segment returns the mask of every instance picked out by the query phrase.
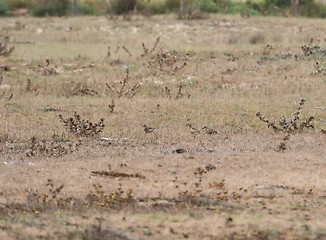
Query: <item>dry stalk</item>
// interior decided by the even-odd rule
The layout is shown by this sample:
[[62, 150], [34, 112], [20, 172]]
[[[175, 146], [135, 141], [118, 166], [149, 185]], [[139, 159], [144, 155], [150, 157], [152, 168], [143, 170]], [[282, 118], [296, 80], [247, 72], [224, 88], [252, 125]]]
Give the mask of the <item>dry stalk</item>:
[[129, 82], [129, 70], [127, 67], [126, 71], [126, 75], [122, 82], [121, 80], [119, 83], [120, 87], [118, 89], [114, 84], [110, 85], [107, 82], [106, 85], [107, 87], [111, 92], [115, 94], [120, 98], [124, 96], [131, 98], [135, 96], [138, 92], [140, 88], [140, 84], [139, 83], [135, 83], [132, 87], [127, 88], [127, 86]]
[[104, 122], [104, 118], [102, 118], [97, 122], [99, 123], [93, 123], [91, 122], [87, 119], [82, 119], [80, 115], [75, 111], [74, 112], [73, 116], [64, 119], [60, 113], [59, 118], [61, 120], [66, 128], [67, 131], [77, 136], [78, 137], [95, 137], [99, 135], [103, 130], [105, 126]]
[[111, 55], [111, 50], [110, 46], [108, 47], [107, 56], [110, 57]]
[[149, 50], [146, 48], [144, 43], [142, 43], [143, 51], [145, 52], [140, 56], [143, 57], [147, 55]]
[[183, 96], [182, 90], [182, 86], [180, 83], [177, 94], [176, 99], [181, 99]]
[[114, 99], [112, 99], [111, 104], [108, 105], [110, 110], [109, 109], [110, 113], [113, 113], [115, 108], [115, 103]]
[[167, 97], [167, 98], [171, 99], [172, 98], [171, 95], [171, 91], [166, 85], [165, 89], [165, 93]]
[[154, 52], [157, 47], [160, 40], [160, 38], [159, 36], [156, 40], [156, 41], [153, 47], [150, 51], [148, 50], [150, 49], [146, 48], [144, 43], [142, 43], [142, 45], [144, 52], [141, 56], [142, 57], [146, 56], [148, 53], [151, 54]]
[[29, 92], [32, 90], [31, 84], [31, 80], [29, 79], [27, 79], [26, 91]]
[[116, 55], [120, 49], [120, 46], [117, 46], [116, 50], [114, 52]]
[[160, 38], [159, 36], [156, 40], [156, 41], [153, 47], [149, 53], [152, 54], [156, 49], [159, 43], [160, 39]]
[[8, 44], [10, 39], [10, 35], [6, 34], [7, 35], [1, 36], [0, 37], [2, 37], [2, 41], [0, 41], [0, 56], [2, 56], [6, 57], [10, 55], [13, 51], [15, 49], [14, 45], [13, 47], [9, 47]]
[[[178, 87], [178, 89], [176, 93], [175, 92], [175, 96], [174, 98], [176, 99], [180, 99], [185, 95], [182, 92], [182, 85], [181, 83]], [[165, 94], [168, 99], [172, 99], [173, 98], [171, 93], [171, 91], [166, 85], [164, 89]]]
[[127, 52], [130, 57], [132, 57], [132, 55], [128, 49], [124, 46], [122, 48]]

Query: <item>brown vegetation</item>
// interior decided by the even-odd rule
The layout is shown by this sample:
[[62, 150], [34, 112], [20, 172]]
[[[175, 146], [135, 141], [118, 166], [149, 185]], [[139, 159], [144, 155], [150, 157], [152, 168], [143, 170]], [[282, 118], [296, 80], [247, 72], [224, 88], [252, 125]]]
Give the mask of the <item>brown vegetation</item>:
[[[201, 21], [175, 20], [176, 16], [156, 16], [149, 19], [132, 15], [133, 21], [123, 21], [121, 17], [107, 21], [104, 17], [25, 19], [8, 18], [0, 22], [0, 31], [6, 31], [17, 40], [33, 40], [36, 44], [17, 44], [11, 54], [0, 59], [0, 239], [199, 239], [325, 239], [326, 180], [325, 161], [325, 123], [324, 98], [325, 94], [324, 67], [326, 43], [321, 34], [326, 28], [323, 20], [266, 18], [216, 15]], [[25, 28], [15, 29], [15, 21], [24, 21]]]

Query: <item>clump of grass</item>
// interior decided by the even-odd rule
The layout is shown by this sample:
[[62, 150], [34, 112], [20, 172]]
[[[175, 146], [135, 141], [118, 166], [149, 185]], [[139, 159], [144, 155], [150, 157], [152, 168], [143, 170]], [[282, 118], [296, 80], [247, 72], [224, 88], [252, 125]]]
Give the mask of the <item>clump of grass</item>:
[[300, 59], [309, 58], [315, 58], [317, 57], [321, 59], [325, 59], [326, 57], [326, 49], [317, 45], [313, 45], [315, 39], [311, 38], [308, 44], [301, 47], [302, 54], [295, 55], [298, 57], [296, 57], [297, 61], [299, 59], [298, 55], [300, 56]]
[[94, 90], [89, 88], [86, 84], [83, 84], [79, 82], [71, 81], [72, 82], [67, 82], [63, 84], [63, 89], [66, 97], [77, 96], [94, 96], [99, 94], [98, 92]]
[[10, 35], [6, 34], [2, 36], [0, 36], [0, 56], [2, 56], [6, 57], [10, 55], [14, 50], [15, 48], [14, 46], [10, 47], [9, 48], [8, 44], [10, 40]]
[[326, 68], [321, 66], [320, 65], [317, 61], [314, 65], [315, 70], [311, 72], [311, 75], [326, 75]]
[[45, 61], [46, 64], [45, 65], [43, 64], [38, 64], [39, 70], [42, 74], [44, 76], [54, 75], [58, 75], [59, 74], [57, 68], [57, 66], [52, 67], [51, 65], [50, 67], [50, 61], [51, 60], [47, 59]]
[[273, 60], [274, 59], [270, 57], [271, 53], [271, 52], [273, 49], [272, 45], [267, 44], [264, 48], [262, 52], [262, 55], [261, 55], [259, 60], [256, 62], [259, 64], [261, 64], [269, 60]]
[[156, 52], [156, 57], [151, 57], [149, 61], [148, 62], [148, 68], [151, 69], [153, 75], [157, 75], [159, 73], [166, 73], [174, 75], [175, 74], [186, 66], [186, 62], [183, 62], [181, 66], [178, 63], [179, 57], [178, 59], [178, 54], [175, 50], [171, 51], [165, 51], [161, 49], [157, 54]]
[[27, 79], [26, 88], [26, 92], [33, 92], [37, 95], [39, 93], [37, 88], [34, 86], [32, 84], [30, 79]]
[[87, 119], [82, 119], [80, 115], [75, 111], [74, 112], [72, 116], [64, 119], [60, 113], [59, 118], [62, 121], [68, 132], [72, 133], [73, 134], [78, 137], [95, 137], [99, 135], [103, 130], [105, 126], [104, 122], [104, 118], [101, 118], [97, 123], [93, 123]]
[[260, 44], [265, 42], [265, 37], [263, 33], [259, 32], [256, 33], [253, 34], [253, 36], [252, 34], [249, 40], [249, 43], [252, 44]]
[[49, 189], [41, 192], [37, 190], [29, 189], [26, 190], [27, 200], [27, 205], [22, 207], [26, 210], [34, 212], [35, 213], [39, 213], [39, 211], [44, 211], [50, 208], [50, 207], [56, 209], [59, 207], [67, 207], [71, 208], [73, 206], [77, 205], [80, 201], [71, 196], [66, 196], [61, 192], [64, 188], [64, 184], [59, 184], [55, 183], [52, 179], [48, 179], [45, 186]]
[[134, 197], [133, 190], [129, 189], [126, 193], [123, 189], [123, 188], [122, 184], [120, 179], [119, 182], [119, 188], [115, 191], [109, 192], [111, 193], [107, 193], [103, 190], [103, 186], [99, 184], [94, 184], [93, 186], [95, 191], [88, 194], [85, 201], [85, 205], [88, 206], [95, 206], [103, 208], [115, 208], [120, 209], [123, 207], [132, 205], [136, 203], [137, 202], [135, 198]]
[[[184, 95], [182, 90], [183, 88], [182, 84], [181, 83], [178, 87], [177, 92], [176, 91], [174, 99], [179, 99], [183, 98]], [[171, 91], [166, 85], [164, 89], [165, 96], [169, 99], [173, 99], [173, 97], [171, 93]], [[190, 96], [191, 95], [188, 95], [188, 99]]]
[[36, 137], [32, 137], [28, 143], [27, 145], [27, 149], [25, 153], [27, 157], [43, 156], [50, 157], [59, 157], [69, 153], [71, 153], [78, 150], [79, 143], [73, 143], [69, 141], [61, 141], [55, 140], [51, 141], [43, 140], [37, 140], [37, 138]]
[[118, 86], [115, 86], [115, 84], [109, 85], [111, 84], [106, 83], [107, 88], [114, 94], [117, 95], [118, 98], [120, 98], [124, 96], [131, 98], [135, 96], [138, 92], [140, 88], [140, 83], [135, 83], [132, 87], [128, 87], [129, 79], [129, 70], [127, 67], [126, 71], [126, 75], [124, 79], [118, 83]]
[[239, 60], [239, 56], [235, 56], [234, 54], [230, 53], [226, 53], [228, 52], [224, 53], [224, 54], [227, 58], [227, 60], [231, 62], [235, 62], [235, 61]]
[[174, 50], [170, 51], [166, 51], [162, 48], [156, 52], [154, 51], [156, 50], [158, 46], [160, 41], [160, 37], [158, 37], [155, 42], [153, 47], [152, 47], [150, 51], [145, 45], [146, 44], [142, 43], [143, 53], [140, 57], [146, 57], [146, 63], [144, 64], [146, 68], [148, 68], [153, 75], [164, 74], [164, 73], [173, 75], [177, 72], [184, 68], [186, 66], [186, 62], [183, 62], [180, 66], [179, 62], [180, 58], [179, 60], [178, 52]]

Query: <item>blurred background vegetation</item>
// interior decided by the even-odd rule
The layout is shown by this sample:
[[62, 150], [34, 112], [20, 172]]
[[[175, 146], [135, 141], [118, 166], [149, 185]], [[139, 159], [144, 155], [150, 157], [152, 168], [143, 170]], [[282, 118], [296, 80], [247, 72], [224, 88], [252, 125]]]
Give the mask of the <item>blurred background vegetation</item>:
[[[293, 15], [293, 0], [185, 0], [185, 12], [199, 11], [203, 12], [227, 14], [239, 14], [285, 16]], [[91, 0], [77, 0], [78, 6], [78, 14], [82, 15], [127, 14], [131, 12], [137, 12], [146, 15], [171, 13], [179, 11], [180, 4], [180, 0]], [[0, 0], [0, 16], [9, 16], [14, 15], [16, 9], [27, 9], [30, 15], [39, 17], [50, 16], [61, 16], [72, 15], [72, 0]], [[305, 17], [326, 18], [326, 0], [300, 0], [300, 15]]]

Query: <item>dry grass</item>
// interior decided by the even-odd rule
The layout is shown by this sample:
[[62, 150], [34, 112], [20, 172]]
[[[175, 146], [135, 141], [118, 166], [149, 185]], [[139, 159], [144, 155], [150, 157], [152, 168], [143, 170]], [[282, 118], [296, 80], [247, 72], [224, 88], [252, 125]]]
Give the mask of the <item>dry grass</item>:
[[[248, 17], [214, 15], [207, 20], [177, 21], [175, 16], [156, 16], [149, 19], [132, 15], [133, 21], [109, 20], [104, 17], [25, 19], [7, 18], [0, 20], [0, 31], [10, 34], [15, 50], [6, 56], [0, 56], [0, 239], [33, 239], [38, 238], [71, 239], [183, 239], [324, 239], [326, 235], [325, 224], [325, 200], [326, 188], [324, 134], [326, 116], [324, 111], [325, 81], [324, 71], [326, 42], [322, 34], [326, 29], [324, 20]], [[24, 22], [24, 28], [16, 28], [16, 22]]]

